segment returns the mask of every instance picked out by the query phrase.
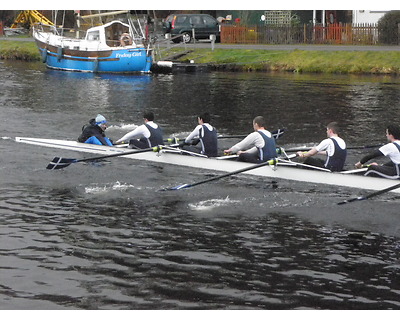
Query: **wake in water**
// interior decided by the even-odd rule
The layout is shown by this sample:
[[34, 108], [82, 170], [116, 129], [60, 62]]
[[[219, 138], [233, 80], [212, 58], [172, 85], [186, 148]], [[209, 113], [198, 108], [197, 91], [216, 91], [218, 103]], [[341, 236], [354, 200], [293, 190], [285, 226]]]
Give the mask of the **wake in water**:
[[118, 180], [117, 182], [108, 184], [104, 186], [89, 186], [85, 187], [85, 193], [90, 194], [97, 194], [106, 193], [110, 191], [125, 191], [132, 188], [139, 190], [143, 188], [139, 187], [135, 187], [134, 185], [124, 183], [120, 183]]
[[242, 201], [236, 200], [230, 200], [228, 195], [225, 199], [211, 199], [202, 201], [195, 203], [190, 203], [189, 206], [192, 210], [201, 211], [207, 210], [211, 210], [211, 209], [223, 206], [231, 206], [231, 205], [236, 203], [240, 203]]
[[116, 124], [112, 124], [114, 125], [110, 125], [107, 129], [107, 132], [112, 131], [117, 131], [119, 130], [128, 131], [126, 132], [131, 131], [137, 128], [139, 126], [135, 124], [122, 124], [118, 125]]

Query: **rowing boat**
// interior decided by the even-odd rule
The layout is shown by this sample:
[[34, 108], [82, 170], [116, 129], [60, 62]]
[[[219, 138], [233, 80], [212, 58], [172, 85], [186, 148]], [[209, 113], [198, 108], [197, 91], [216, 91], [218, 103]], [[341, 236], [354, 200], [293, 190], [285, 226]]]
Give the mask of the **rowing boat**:
[[[249, 167], [249, 163], [227, 160], [223, 160], [216, 158], [207, 158], [183, 155], [176, 152], [168, 152], [168, 148], [162, 149], [158, 152], [147, 152], [132, 154], [126, 154], [126, 149], [114, 146], [114, 147], [81, 143], [74, 141], [51, 139], [47, 139], [24, 137], [15, 137], [17, 142], [53, 148], [96, 154], [106, 155], [121, 154], [121, 157], [137, 160], [142, 160], [181, 166], [192, 167], [205, 170], [210, 170], [226, 172], [231, 172]], [[398, 183], [398, 180], [394, 180], [374, 177], [368, 177], [350, 174], [343, 172], [329, 172], [317, 170], [306, 170], [297, 167], [295, 162], [291, 163], [284, 161], [277, 165], [265, 166], [244, 172], [242, 174], [267, 178], [281, 179], [338, 186], [361, 189], [376, 190], [381, 190], [392, 186]], [[395, 189], [390, 192], [400, 193], [400, 189]]]

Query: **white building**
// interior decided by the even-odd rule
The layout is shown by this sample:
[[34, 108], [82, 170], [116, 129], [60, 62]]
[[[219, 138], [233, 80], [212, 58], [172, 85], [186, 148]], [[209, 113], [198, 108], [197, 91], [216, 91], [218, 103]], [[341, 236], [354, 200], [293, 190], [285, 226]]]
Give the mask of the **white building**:
[[352, 23], [354, 24], [367, 23], [378, 23], [379, 19], [385, 15], [390, 10], [382, 11], [362, 10], [353, 10], [353, 16]]

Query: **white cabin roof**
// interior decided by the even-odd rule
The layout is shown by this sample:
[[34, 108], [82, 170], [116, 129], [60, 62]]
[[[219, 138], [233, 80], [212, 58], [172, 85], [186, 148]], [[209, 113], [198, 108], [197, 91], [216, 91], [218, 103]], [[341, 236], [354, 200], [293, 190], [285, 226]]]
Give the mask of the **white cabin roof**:
[[113, 24], [118, 23], [128, 28], [129, 28], [129, 25], [118, 20], [113, 20], [115, 21], [112, 21], [103, 25], [90, 28], [87, 31], [87, 33], [93, 31], [104, 31], [105, 28], [108, 27]]

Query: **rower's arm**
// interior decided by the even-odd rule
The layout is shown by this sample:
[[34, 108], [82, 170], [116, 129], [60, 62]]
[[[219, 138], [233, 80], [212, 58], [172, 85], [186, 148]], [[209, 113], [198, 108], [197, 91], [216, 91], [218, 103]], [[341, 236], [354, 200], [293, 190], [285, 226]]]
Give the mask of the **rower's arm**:
[[143, 125], [142, 125], [133, 130], [134, 131], [129, 132], [122, 137], [116, 141], [116, 143], [120, 143], [129, 141], [129, 140], [143, 137], [148, 138], [150, 137], [150, 131]]
[[372, 159], [384, 156], [384, 155], [381, 151], [377, 150], [363, 157], [360, 161], [361, 164], [363, 164], [367, 162]]
[[302, 158], [305, 158], [313, 156], [319, 152], [317, 150], [314, 146], [312, 149], [306, 152], [298, 152], [298, 156]]
[[196, 126], [196, 128], [186, 137], [185, 142], [186, 143], [188, 143], [195, 138], [199, 137], [199, 131], [201, 128], [201, 126]]

